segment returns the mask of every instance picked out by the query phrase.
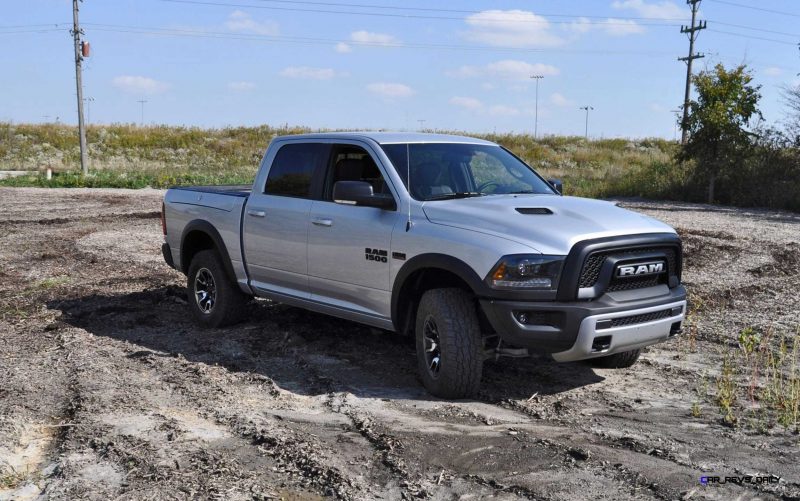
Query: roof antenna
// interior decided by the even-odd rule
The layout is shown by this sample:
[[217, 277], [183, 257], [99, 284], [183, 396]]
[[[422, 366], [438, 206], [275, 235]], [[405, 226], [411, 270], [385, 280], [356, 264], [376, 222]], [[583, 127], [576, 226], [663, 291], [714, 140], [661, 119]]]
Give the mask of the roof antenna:
[[406, 227], [406, 233], [410, 230], [412, 226], [411, 213], [411, 202], [413, 198], [411, 195], [411, 190], [410, 167], [410, 143], [406, 143], [407, 163], [407, 190], [409, 195], [408, 208], [407, 220]]

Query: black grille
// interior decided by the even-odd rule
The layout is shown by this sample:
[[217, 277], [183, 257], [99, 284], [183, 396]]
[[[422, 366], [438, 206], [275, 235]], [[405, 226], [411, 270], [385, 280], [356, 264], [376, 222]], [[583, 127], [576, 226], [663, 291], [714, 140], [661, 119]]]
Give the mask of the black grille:
[[618, 279], [614, 279], [605, 290], [608, 292], [631, 290], [655, 286], [662, 283], [665, 283], [664, 275], [654, 275], [652, 276], [637, 277]]
[[[626, 249], [605, 249], [591, 253], [586, 259], [582, 269], [579, 281], [579, 288], [593, 287], [597, 282], [602, 266], [606, 258], [610, 255], [622, 256], [642, 254], [647, 254], [655, 252], [661, 252], [665, 254], [667, 261], [668, 273], [675, 276], [678, 272], [678, 265], [675, 248], [671, 247], [646, 247], [648, 248]], [[638, 282], [638, 287], [629, 287], [624, 285], [619, 281], [619, 288], [613, 290], [625, 290], [650, 286]]]
[[611, 320], [610, 328], [639, 324], [667, 318], [671, 316], [672, 308], [643, 314], [624, 317], [615, 318]]

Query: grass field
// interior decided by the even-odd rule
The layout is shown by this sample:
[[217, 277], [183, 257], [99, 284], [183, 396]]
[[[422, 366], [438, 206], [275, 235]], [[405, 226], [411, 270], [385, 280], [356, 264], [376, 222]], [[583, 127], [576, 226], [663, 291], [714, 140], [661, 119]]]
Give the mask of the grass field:
[[[54, 124], [36, 125], [0, 123], [0, 170], [28, 170], [38, 174], [0, 180], [0, 185], [10, 186], [158, 188], [182, 184], [250, 184], [265, 148], [271, 139], [279, 135], [309, 132], [306, 128], [241, 127], [214, 129], [160, 126], [140, 127], [129, 125], [89, 126], [87, 135], [91, 174], [85, 178], [80, 175], [77, 133], [75, 127]], [[546, 176], [564, 179], [566, 193], [580, 196], [601, 197], [617, 195], [668, 198], [681, 179], [682, 171], [672, 160], [678, 145], [662, 139], [631, 140], [615, 139], [587, 141], [583, 138], [550, 136], [534, 140], [529, 134], [490, 134], [477, 136], [503, 144]], [[47, 181], [42, 174], [49, 167], [55, 172], [53, 179]]]

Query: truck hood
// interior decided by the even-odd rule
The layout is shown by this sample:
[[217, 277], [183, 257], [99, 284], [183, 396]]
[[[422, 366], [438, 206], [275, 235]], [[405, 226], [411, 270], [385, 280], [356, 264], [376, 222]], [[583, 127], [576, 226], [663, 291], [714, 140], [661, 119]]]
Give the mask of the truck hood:
[[588, 239], [648, 233], [675, 233], [673, 228], [657, 220], [639, 213], [621, 208], [610, 202], [582, 198], [551, 195], [526, 195], [503, 195], [425, 202], [422, 207], [427, 219], [433, 223], [456, 227], [504, 238], [524, 244], [543, 254], [566, 255], [575, 243]]

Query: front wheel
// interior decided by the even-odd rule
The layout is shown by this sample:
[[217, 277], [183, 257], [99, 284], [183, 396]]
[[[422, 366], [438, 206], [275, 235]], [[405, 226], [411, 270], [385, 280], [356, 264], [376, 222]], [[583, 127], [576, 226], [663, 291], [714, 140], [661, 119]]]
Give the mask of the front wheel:
[[189, 268], [187, 287], [188, 302], [194, 318], [203, 326], [215, 328], [233, 324], [241, 319], [243, 309], [246, 302], [246, 297], [232, 280], [228, 276], [217, 253], [212, 250], [205, 250], [197, 253], [193, 258]]
[[478, 393], [482, 372], [483, 360], [482, 337], [474, 299], [466, 292], [460, 289], [433, 289], [424, 293], [420, 301], [417, 311], [415, 330], [418, 367], [423, 384], [430, 393], [441, 398], [464, 398]]
[[634, 365], [638, 360], [642, 350], [637, 349], [607, 356], [590, 359], [590, 362], [593, 366], [601, 368], [628, 368]]

